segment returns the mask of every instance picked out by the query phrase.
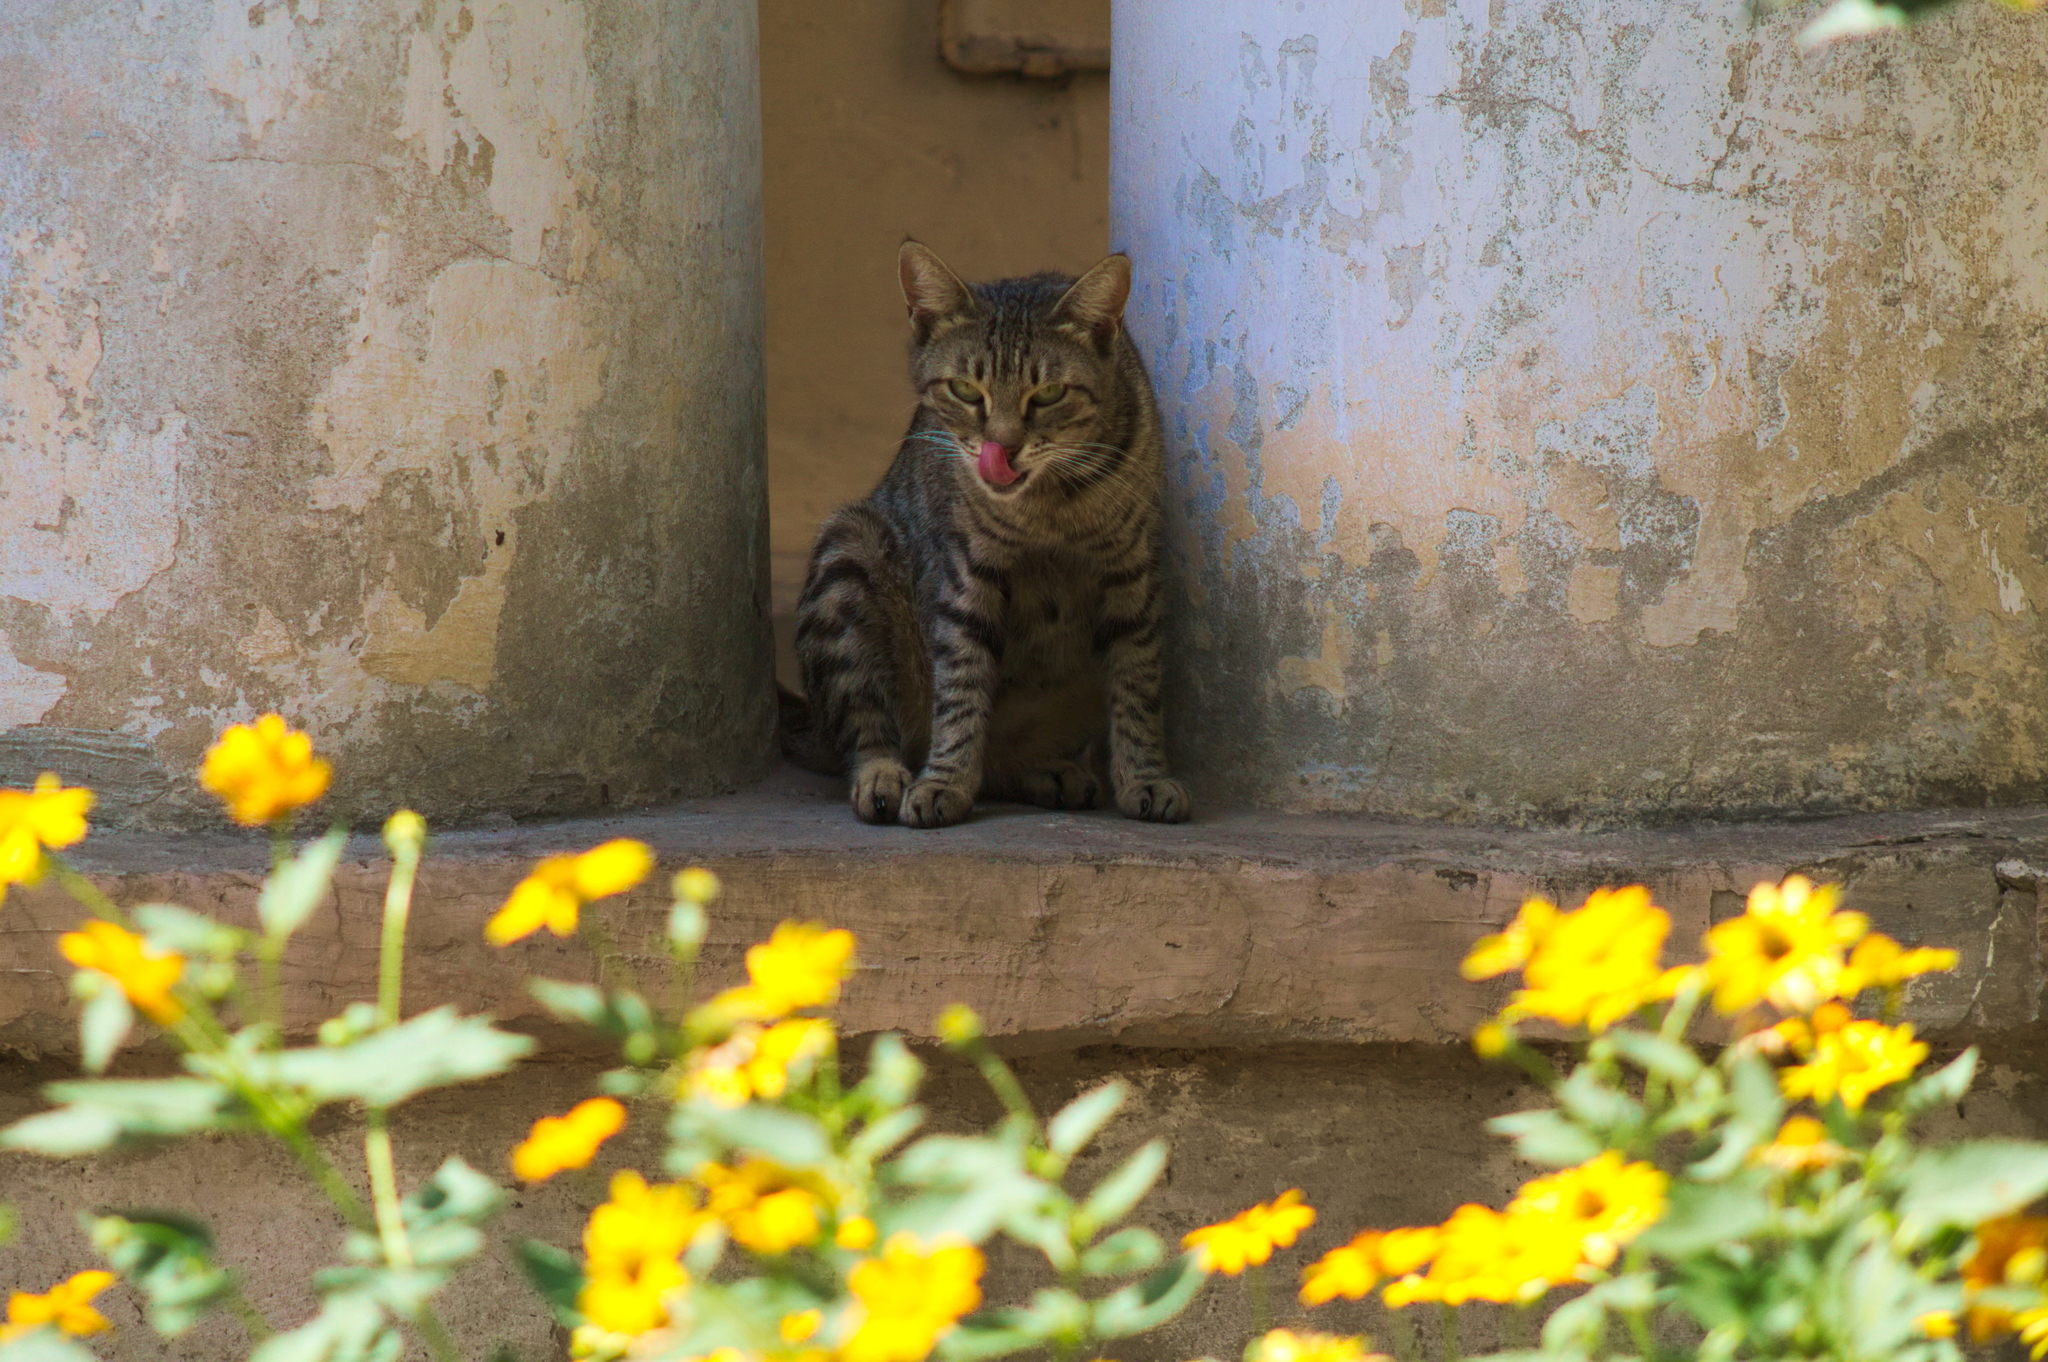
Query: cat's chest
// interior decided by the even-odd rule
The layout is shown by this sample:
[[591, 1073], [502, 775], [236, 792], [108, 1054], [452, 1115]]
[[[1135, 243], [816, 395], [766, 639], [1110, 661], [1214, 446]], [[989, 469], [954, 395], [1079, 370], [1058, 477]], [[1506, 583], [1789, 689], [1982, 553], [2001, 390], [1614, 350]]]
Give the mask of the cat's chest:
[[1093, 576], [1079, 572], [1048, 569], [1013, 575], [1004, 614], [1004, 650], [1002, 671], [1006, 679], [1027, 682], [1065, 677], [1092, 664], [1091, 644], [1102, 591]]

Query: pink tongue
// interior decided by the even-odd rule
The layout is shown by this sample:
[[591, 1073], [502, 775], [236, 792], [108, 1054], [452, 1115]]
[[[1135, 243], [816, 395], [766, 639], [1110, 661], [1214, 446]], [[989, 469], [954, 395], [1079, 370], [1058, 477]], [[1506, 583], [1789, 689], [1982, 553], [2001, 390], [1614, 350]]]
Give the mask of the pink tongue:
[[1017, 481], [1019, 475], [1011, 465], [1008, 451], [1000, 443], [993, 441], [983, 441], [979, 447], [978, 470], [983, 480], [999, 486], [1008, 486]]

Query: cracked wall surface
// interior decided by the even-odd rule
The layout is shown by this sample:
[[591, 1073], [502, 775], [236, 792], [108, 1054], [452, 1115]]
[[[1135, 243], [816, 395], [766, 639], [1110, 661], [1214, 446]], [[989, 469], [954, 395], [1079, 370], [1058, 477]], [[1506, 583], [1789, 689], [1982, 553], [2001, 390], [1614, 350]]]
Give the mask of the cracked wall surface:
[[102, 788], [101, 821], [178, 824], [216, 816], [190, 780], [199, 755], [222, 724], [279, 708], [337, 761], [336, 811], [377, 813], [401, 801], [446, 818], [570, 811], [703, 792], [755, 773], [769, 753], [756, 32], [751, 4], [720, 0], [651, 9], [617, 0], [378, 0], [344, 7], [312, 0], [155, 0], [119, 5], [0, 1], [0, 714], [0, 779], [14, 784], [47, 767]]
[[1760, 812], [2040, 800], [2048, 776], [2048, 54], [2035, 19], [1975, 6], [1907, 32], [1805, 54], [1794, 42], [1798, 16], [1752, 27], [1738, 0], [1679, 5], [1410, 0], [1398, 5], [1167, 2], [1118, 8], [1112, 86], [1112, 240], [1138, 262], [1131, 324], [1151, 362], [1168, 424], [1170, 548], [1177, 567], [1174, 715], [1179, 764], [1215, 795], [1272, 807], [1516, 821], [1636, 821]]

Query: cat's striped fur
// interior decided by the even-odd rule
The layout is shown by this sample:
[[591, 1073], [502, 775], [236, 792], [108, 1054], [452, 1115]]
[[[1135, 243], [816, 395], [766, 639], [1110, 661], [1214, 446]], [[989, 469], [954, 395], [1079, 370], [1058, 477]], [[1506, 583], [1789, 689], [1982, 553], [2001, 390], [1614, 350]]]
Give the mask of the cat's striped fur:
[[961, 822], [980, 793], [1061, 809], [1094, 804], [1104, 763], [1116, 805], [1128, 817], [1181, 822], [1192, 808], [1185, 790], [1166, 773], [1163, 739], [1158, 525], [1163, 446], [1151, 384], [1120, 320], [1131, 282], [1128, 259], [1114, 254], [1078, 280], [1050, 274], [967, 286], [918, 242], [905, 243], [899, 263], [913, 330], [911, 369], [920, 403], [893, 465], [869, 498], [836, 511], [821, 527], [797, 610], [796, 651], [807, 703], [786, 697], [785, 743], [799, 760], [849, 774], [852, 809], [862, 820], [932, 828]]

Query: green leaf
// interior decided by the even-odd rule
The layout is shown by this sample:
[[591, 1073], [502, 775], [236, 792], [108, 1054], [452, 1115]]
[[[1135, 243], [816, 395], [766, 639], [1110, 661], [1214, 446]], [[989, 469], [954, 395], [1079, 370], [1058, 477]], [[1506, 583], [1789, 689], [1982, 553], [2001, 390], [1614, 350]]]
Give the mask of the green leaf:
[[531, 996], [559, 1020], [578, 1023], [601, 1029], [606, 1029], [611, 1018], [604, 991], [594, 986], [533, 977], [528, 982], [528, 990]]
[[883, 1108], [899, 1107], [912, 1100], [921, 1082], [924, 1068], [896, 1033], [886, 1033], [876, 1038], [869, 1052], [868, 1071], [855, 1091]]
[[1178, 1315], [1200, 1291], [1206, 1279], [1193, 1254], [1184, 1254], [1142, 1281], [1122, 1288], [1094, 1303], [1092, 1316], [1095, 1333], [1106, 1339], [1146, 1333]]
[[347, 1292], [328, 1299], [314, 1319], [296, 1329], [270, 1337], [251, 1354], [250, 1362], [397, 1362], [404, 1340], [390, 1325], [382, 1308], [369, 1296]]
[[1168, 1148], [1164, 1140], [1154, 1139], [1141, 1146], [1116, 1169], [1102, 1179], [1090, 1192], [1082, 1205], [1081, 1213], [1089, 1227], [1099, 1228], [1118, 1223], [1148, 1194], [1165, 1168], [1168, 1157]]
[[1122, 1081], [1112, 1080], [1072, 1101], [1051, 1118], [1047, 1127], [1047, 1145], [1056, 1154], [1069, 1159], [1086, 1145], [1114, 1115], [1127, 1098], [1128, 1088]]
[[1910, 21], [1907, 12], [1901, 5], [1877, 0], [1836, 0], [1825, 11], [1800, 31], [1799, 40], [1803, 46], [1812, 47], [1841, 38], [1861, 36], [1889, 29], [1903, 27]]
[[1722, 1125], [1714, 1152], [1692, 1164], [1687, 1173], [1696, 1180], [1712, 1182], [1731, 1177], [1744, 1168], [1752, 1151], [1773, 1140], [1783, 1118], [1785, 1105], [1774, 1070], [1755, 1054], [1739, 1057], [1730, 1068], [1730, 1100], [1733, 1110], [1731, 1118]]
[[583, 1321], [576, 1302], [584, 1284], [584, 1276], [575, 1256], [558, 1246], [527, 1238], [518, 1244], [516, 1251], [520, 1266], [535, 1289], [549, 1307], [558, 1323], [571, 1328]]
[[849, 1160], [865, 1163], [881, 1158], [916, 1131], [926, 1117], [922, 1107], [908, 1106], [893, 1111], [864, 1128], [848, 1144], [846, 1155]]
[[[1647, 1272], [1612, 1279], [1559, 1306], [1545, 1323], [1542, 1333], [1543, 1351], [1553, 1358], [1589, 1357], [1604, 1350], [1608, 1313], [1646, 1310], [1654, 1300], [1655, 1278]], [[1498, 1357], [1492, 1357], [1489, 1362], [1499, 1362]]]
[[133, 1022], [134, 1011], [124, 992], [109, 981], [95, 992], [82, 1011], [80, 1026], [82, 1062], [87, 1072], [97, 1075], [104, 1072], [114, 1055], [127, 1038]]
[[10, 1341], [0, 1342], [0, 1362], [97, 1362], [96, 1354], [65, 1337], [53, 1326], [44, 1326]]
[[1514, 1139], [1520, 1158], [1540, 1166], [1559, 1167], [1576, 1166], [1597, 1157], [1605, 1147], [1596, 1137], [1555, 1109], [1539, 1109], [1495, 1117], [1487, 1123], [1488, 1130]]
[[347, 839], [346, 828], [336, 828], [311, 844], [276, 871], [266, 881], [258, 899], [258, 914], [266, 936], [285, 939], [300, 928], [326, 895]]
[[1680, 1180], [1672, 1184], [1664, 1217], [1644, 1232], [1638, 1243], [1648, 1251], [1672, 1259], [1683, 1258], [1728, 1242], [1740, 1240], [1769, 1226], [1772, 1216], [1770, 1205], [1761, 1191], [1762, 1179], [1752, 1173], [1738, 1180], [1709, 1184]]
[[85, 1219], [95, 1247], [121, 1277], [142, 1290], [148, 1300], [150, 1325], [159, 1334], [171, 1338], [181, 1335], [235, 1288], [234, 1276], [213, 1264], [211, 1234], [202, 1223], [172, 1212], [131, 1212]]
[[817, 1167], [829, 1161], [832, 1153], [827, 1135], [815, 1119], [787, 1109], [752, 1103], [728, 1110], [704, 1101], [693, 1101], [678, 1109], [678, 1118], [692, 1118], [700, 1128], [729, 1145], [754, 1151], [787, 1169], [803, 1170]]
[[1086, 1250], [1080, 1257], [1080, 1270], [1086, 1275], [1095, 1277], [1124, 1276], [1154, 1268], [1164, 1258], [1164, 1246], [1158, 1235], [1147, 1229], [1133, 1226], [1121, 1229]]
[[443, 1006], [346, 1044], [285, 1051], [271, 1058], [272, 1077], [277, 1084], [301, 1089], [318, 1102], [354, 1099], [373, 1106], [392, 1107], [428, 1089], [476, 1080], [502, 1073], [534, 1046], [531, 1038], [494, 1029], [484, 1017], [461, 1017], [452, 1006]]
[[1612, 1137], [1619, 1133], [1632, 1131], [1642, 1124], [1645, 1115], [1640, 1103], [1606, 1082], [1592, 1065], [1582, 1065], [1557, 1087], [1556, 1096], [1565, 1112], [1598, 1136], [1608, 1136], [1604, 1143], [1618, 1143]]
[[251, 933], [220, 923], [209, 917], [178, 905], [151, 902], [131, 909], [131, 915], [149, 943], [158, 950], [180, 954], [189, 958], [230, 957], [254, 937]]
[[1900, 1175], [1904, 1185], [1898, 1202], [1899, 1234], [1904, 1242], [1917, 1245], [1945, 1226], [1968, 1227], [2020, 1209], [2048, 1191], [2048, 1144], [2016, 1141], [1974, 1141], [1923, 1151], [1911, 1159]]
[[1897, 1107], [1909, 1114], [1916, 1114], [1940, 1106], [1953, 1106], [1961, 1102], [1973, 1082], [1980, 1053], [1972, 1046], [1938, 1071], [1919, 1078], [1907, 1087], [1898, 1099]]
[[61, 1105], [0, 1130], [0, 1146], [57, 1157], [102, 1151], [122, 1138], [177, 1136], [204, 1129], [235, 1130], [246, 1124], [230, 1092], [220, 1084], [204, 1078], [173, 1078], [150, 1080], [79, 1080], [48, 1084], [44, 1094]]
[[973, 1316], [963, 1320], [940, 1340], [935, 1354], [943, 1362], [978, 1362], [1044, 1347], [1047, 1341], [1030, 1328], [1017, 1326], [1013, 1321], [1016, 1311], [1002, 1311]]
[[1617, 1053], [1647, 1072], [1664, 1076], [1676, 1083], [1689, 1084], [1703, 1071], [1704, 1065], [1690, 1047], [1654, 1033], [1623, 1027], [1608, 1031], [1606, 1037]]

